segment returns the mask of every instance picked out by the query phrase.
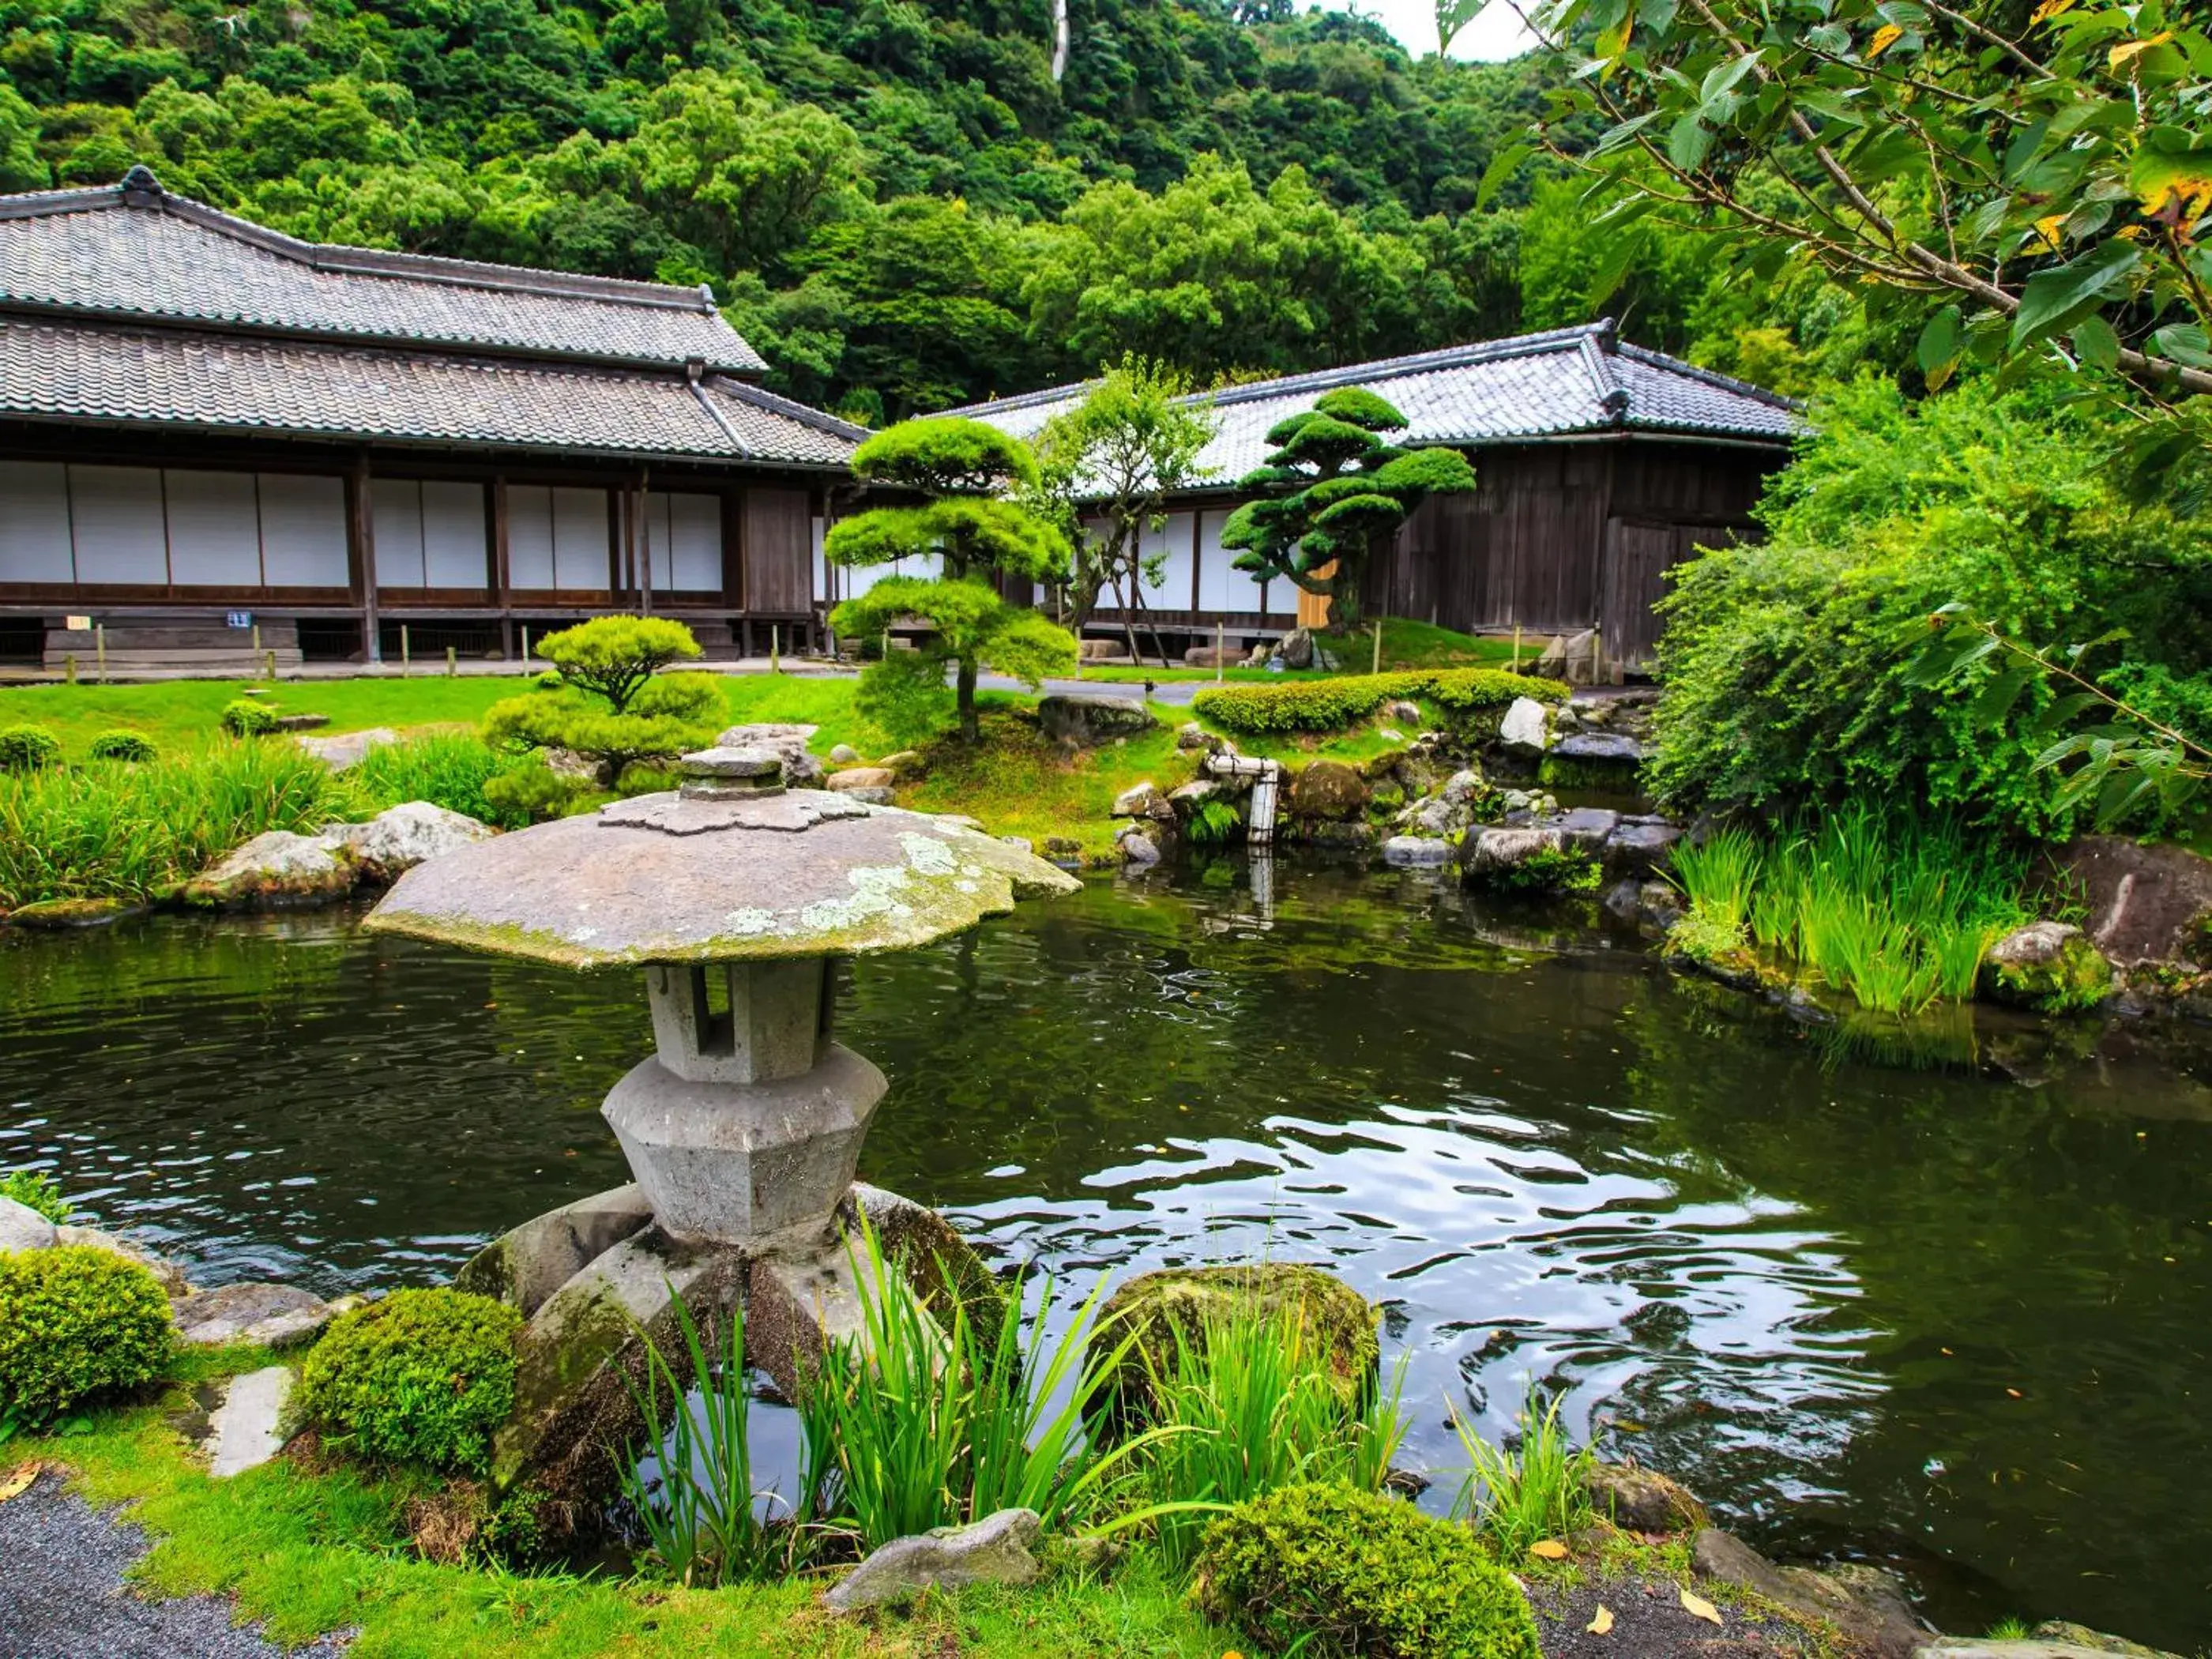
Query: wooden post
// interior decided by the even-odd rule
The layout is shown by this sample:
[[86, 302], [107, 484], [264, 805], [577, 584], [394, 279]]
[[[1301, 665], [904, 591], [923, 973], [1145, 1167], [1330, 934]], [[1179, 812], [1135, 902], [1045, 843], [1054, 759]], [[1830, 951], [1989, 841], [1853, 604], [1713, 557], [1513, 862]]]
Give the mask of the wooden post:
[[1217, 684], [1224, 679], [1224, 623], [1218, 617], [1216, 626], [1215, 658], [1216, 677]]
[[98, 682], [103, 684], [106, 684], [107, 677], [104, 622], [94, 622], [94, 631]]
[[450, 643], [447, 648], [447, 671], [448, 678], [457, 677], [457, 647]]
[[252, 653], [258, 659], [263, 653], [261, 625], [257, 622], [252, 625]]
[[1371, 672], [1378, 674], [1382, 672], [1382, 622], [1377, 617], [1373, 626], [1374, 642]]
[[771, 646], [770, 659], [772, 673], [781, 675], [781, 653], [780, 624], [771, 627]]
[[65, 653], [64, 662], [65, 682], [71, 685], [76, 684], [77, 679], [77, 659], [75, 653]]
[[276, 678], [276, 670], [275, 653], [272, 649], [264, 653], [264, 678], [273, 684]]
[[404, 623], [401, 626], [402, 664], [403, 678], [411, 675], [411, 642], [409, 625]]
[[530, 631], [528, 624], [525, 623], [520, 629], [520, 660], [524, 672], [527, 673], [531, 651]]
[[1517, 673], [1520, 669], [1521, 661], [1522, 628], [1521, 624], [1517, 620], [1515, 626], [1512, 662], [1512, 672]]

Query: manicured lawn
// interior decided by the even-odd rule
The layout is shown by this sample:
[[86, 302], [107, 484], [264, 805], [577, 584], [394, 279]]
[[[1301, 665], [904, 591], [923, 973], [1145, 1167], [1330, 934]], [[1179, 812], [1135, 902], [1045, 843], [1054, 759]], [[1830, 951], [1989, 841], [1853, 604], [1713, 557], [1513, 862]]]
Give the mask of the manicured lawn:
[[[1402, 617], [1384, 620], [1382, 661], [1382, 671], [1455, 667], [1512, 668], [1516, 651], [1512, 640], [1475, 636]], [[1212, 681], [1218, 677], [1212, 668], [1149, 665], [1087, 665], [1081, 672], [1085, 679], [1111, 683]], [[1371, 631], [1349, 636], [1323, 635], [1320, 642], [1338, 659], [1338, 673], [1363, 675], [1374, 670], [1374, 649]], [[1317, 670], [1272, 672], [1266, 669], [1231, 665], [1221, 671], [1219, 678], [1228, 683], [1311, 677]], [[1547, 635], [1530, 635], [1522, 641], [1519, 658], [1523, 667], [1533, 665], [1547, 641]]]
[[429, 725], [474, 724], [494, 702], [527, 689], [526, 678], [447, 678], [441, 674], [410, 679], [369, 679], [270, 683], [240, 680], [181, 680], [128, 685], [47, 684], [0, 687], [0, 726], [32, 723], [50, 727], [63, 742], [67, 759], [82, 759], [94, 737], [110, 730], [131, 730], [148, 737], [163, 754], [185, 753], [218, 738], [221, 710], [251, 688], [268, 693], [260, 700], [281, 714], [319, 713], [329, 716], [331, 733], [386, 726], [396, 729]]
[[[348, 1652], [362, 1659], [442, 1659], [459, 1654], [574, 1659], [613, 1655], [691, 1659], [701, 1654], [762, 1656], [989, 1656], [1010, 1659], [1047, 1653], [1216, 1659], [1237, 1643], [1196, 1616], [1141, 1554], [1105, 1582], [1061, 1573], [1025, 1591], [980, 1590], [929, 1600], [910, 1613], [842, 1619], [817, 1607], [821, 1579], [707, 1590], [602, 1576], [523, 1575], [431, 1564], [405, 1545], [401, 1515], [419, 1480], [380, 1477], [339, 1465], [312, 1472], [285, 1458], [219, 1483], [200, 1472], [157, 1407], [95, 1413], [87, 1431], [54, 1439], [18, 1439], [0, 1454], [0, 1472], [33, 1458], [64, 1468], [95, 1506], [133, 1504], [132, 1517], [156, 1542], [134, 1576], [143, 1592], [160, 1596], [211, 1593], [235, 1595], [240, 1620], [266, 1620], [271, 1638], [295, 1644], [337, 1629], [359, 1631]], [[213, 1375], [268, 1363], [257, 1351], [234, 1350], [191, 1370]]]

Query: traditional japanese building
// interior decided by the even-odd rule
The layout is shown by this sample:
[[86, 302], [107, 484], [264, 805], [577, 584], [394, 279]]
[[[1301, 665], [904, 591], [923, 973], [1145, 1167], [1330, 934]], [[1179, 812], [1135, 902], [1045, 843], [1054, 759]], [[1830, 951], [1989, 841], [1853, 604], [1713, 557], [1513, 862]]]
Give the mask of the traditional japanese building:
[[861, 428], [766, 392], [755, 382], [767, 367], [700, 289], [305, 243], [166, 192], [143, 167], [116, 186], [0, 198], [0, 661], [93, 665], [96, 626], [111, 668], [242, 666], [257, 641], [280, 662], [436, 656], [516, 654], [522, 635], [610, 611], [665, 612], [689, 623], [713, 656], [817, 632], [826, 590], [819, 553], [830, 489], [844, 477]]
[[[1653, 605], [1665, 592], [1664, 572], [1697, 550], [1751, 533], [1750, 512], [1768, 475], [1785, 460], [1800, 419], [1791, 400], [1619, 339], [1609, 321], [1230, 387], [1188, 400], [1211, 405], [1219, 425], [1200, 460], [1206, 482], [1179, 495], [1152, 543], [1161, 575], [1144, 593], [1144, 621], [1173, 638], [1203, 642], [1218, 623], [1231, 641], [1246, 643], [1320, 618], [1325, 604], [1283, 580], [1262, 584], [1234, 567], [1218, 534], [1240, 497], [1235, 484], [1266, 459], [1266, 432], [1335, 387], [1366, 386], [1393, 404], [1410, 422], [1396, 444], [1460, 447], [1470, 455], [1480, 482], [1474, 494], [1428, 499], [1370, 562], [1364, 599], [1368, 614], [1406, 617], [1469, 632], [1569, 633], [1599, 628], [1608, 655], [1631, 667], [1644, 663], [1658, 633]], [[1074, 385], [957, 410], [1028, 438], [1085, 394]], [[1102, 611], [1101, 629], [1118, 632], [1121, 611]]]

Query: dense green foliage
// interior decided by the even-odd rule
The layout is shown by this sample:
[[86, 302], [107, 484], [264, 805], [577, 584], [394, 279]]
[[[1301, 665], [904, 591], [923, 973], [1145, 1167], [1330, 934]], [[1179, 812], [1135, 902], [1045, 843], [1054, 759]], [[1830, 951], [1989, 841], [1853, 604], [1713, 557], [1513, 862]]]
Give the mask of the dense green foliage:
[[68, 1221], [73, 1212], [53, 1178], [40, 1171], [13, 1169], [0, 1176], [0, 1196], [33, 1210], [58, 1225]]
[[1200, 1601], [1213, 1615], [1241, 1626], [1267, 1652], [1295, 1651], [1320, 1659], [1359, 1655], [1378, 1659], [1540, 1659], [1533, 1615], [1517, 1583], [1486, 1555], [1471, 1531], [1427, 1517], [1404, 1501], [1336, 1485], [1309, 1484], [1273, 1492], [1237, 1509], [1209, 1530], [1199, 1563]]
[[101, 733], [94, 738], [88, 751], [93, 759], [132, 763], [141, 763], [155, 760], [158, 751], [153, 742], [140, 733], [127, 730], [115, 730]]
[[632, 702], [658, 672], [678, 661], [697, 659], [702, 650], [687, 626], [668, 619], [633, 616], [597, 617], [544, 636], [538, 642], [537, 653], [555, 665], [563, 684], [601, 698], [616, 714], [627, 713]]
[[1932, 612], [1956, 600], [2028, 637], [2083, 639], [2122, 628], [2105, 680], [2159, 715], [2203, 732], [2212, 728], [2212, 642], [2198, 623], [2212, 599], [2212, 532], [2183, 511], [2129, 501], [2100, 463], [2116, 436], [2094, 413], [2031, 389], [2001, 394], [1979, 382], [1911, 404], [1888, 384], [1862, 380], [1818, 405], [1819, 432], [1771, 486], [1762, 509], [1766, 542], [1713, 552], [1680, 568], [1659, 652], [1664, 685], [1648, 781], [1662, 799], [1680, 809], [1802, 806], [1859, 792], [1958, 808], [1976, 823], [2038, 835], [2062, 835], [2076, 815], [2054, 807], [2060, 779], [2035, 767], [2057, 690], [2047, 684], [2008, 685], [2001, 709], [1982, 700], [2001, 675], [1994, 661], [1932, 686], [1914, 675], [1914, 651]]
[[173, 1340], [167, 1297], [146, 1268], [112, 1252], [82, 1244], [32, 1251], [0, 1253], [0, 1418], [29, 1425], [44, 1422], [79, 1402], [114, 1390], [134, 1388], [162, 1375], [171, 1355]]
[[0, 729], [0, 773], [33, 773], [57, 764], [62, 757], [62, 745], [54, 733], [44, 726], [25, 724]]
[[1547, 1539], [1564, 1540], [1599, 1521], [1586, 1481], [1597, 1460], [1589, 1447], [1574, 1448], [1559, 1420], [1564, 1398], [1556, 1395], [1540, 1407], [1534, 1399], [1519, 1416], [1517, 1437], [1508, 1446], [1492, 1445], [1455, 1410], [1449, 1420], [1469, 1463], [1454, 1502], [1453, 1518], [1465, 1517], [1490, 1538], [1504, 1559], [1521, 1561], [1533, 1545]]
[[477, 737], [461, 732], [434, 732], [397, 743], [375, 745], [346, 773], [346, 783], [367, 802], [378, 807], [410, 801], [425, 801], [502, 828], [520, 828], [532, 821], [532, 815], [507, 799], [514, 791], [494, 787], [494, 779], [507, 779], [532, 769], [536, 757], [498, 754]]
[[1794, 973], [1830, 984], [1878, 1013], [1914, 1012], [1937, 998], [1960, 999], [1972, 994], [1985, 952], [1998, 939], [2032, 919], [2026, 860], [2001, 839], [1966, 830], [1954, 816], [1906, 816], [1859, 800], [1802, 822], [1784, 821], [1769, 833], [1727, 827], [1675, 849], [1673, 876], [1690, 902], [1677, 946], [1706, 960], [1724, 959], [1753, 948]]
[[416, 1463], [436, 1469], [481, 1471], [489, 1461], [492, 1435], [513, 1411], [520, 1315], [496, 1300], [446, 1288], [399, 1291], [335, 1320], [303, 1364], [291, 1409], [341, 1447], [373, 1460]]
[[1495, 670], [1454, 669], [1406, 672], [1207, 687], [1194, 696], [1193, 709], [1205, 720], [1228, 731], [1246, 735], [1341, 731], [1375, 713], [1387, 702], [1402, 698], [1429, 699], [1450, 716], [1463, 719], [1479, 712], [1499, 710], [1522, 696], [1557, 703], [1568, 695], [1558, 683]]
[[1233, 563], [1257, 577], [1288, 580], [1306, 592], [1328, 595], [1330, 625], [1348, 630], [1358, 626], [1364, 572], [1371, 546], [1394, 532], [1426, 495], [1473, 491], [1476, 483], [1473, 465], [1457, 449], [1402, 450], [1382, 435], [1406, 428], [1407, 420], [1392, 404], [1364, 388], [1347, 387], [1325, 392], [1311, 410], [1285, 417], [1268, 432], [1269, 455], [1238, 484], [1250, 496], [1231, 514], [1220, 535], [1224, 547], [1243, 550]]
[[377, 0], [310, 9], [264, 0], [228, 11], [194, 0], [48, 6], [0, 0], [0, 191], [111, 182], [143, 161], [171, 188], [302, 237], [714, 287], [735, 325], [769, 358], [779, 388], [873, 422], [1085, 375], [1134, 349], [1201, 379], [1358, 361], [1589, 317], [1613, 294], [1652, 320], [1639, 337], [1669, 347], [1703, 338], [1720, 367], [1741, 367], [1735, 332], [1771, 322], [1743, 294], [1721, 295], [1694, 261], [1641, 254], [1618, 283], [1580, 213], [1526, 213], [1527, 182], [1509, 182], [1495, 212], [1474, 211], [1483, 173], [1565, 75], [1540, 58], [1486, 66], [1411, 58], [1372, 21], [1263, 0], [1071, 0], [1066, 75], [1051, 76], [1052, 8], [1043, 0], [850, 0], [807, 6], [781, 0], [464, 0], [436, 8]]
[[222, 730], [234, 738], [258, 737], [273, 733], [277, 730], [277, 716], [273, 708], [264, 702], [244, 697], [231, 701], [222, 710], [219, 722]]

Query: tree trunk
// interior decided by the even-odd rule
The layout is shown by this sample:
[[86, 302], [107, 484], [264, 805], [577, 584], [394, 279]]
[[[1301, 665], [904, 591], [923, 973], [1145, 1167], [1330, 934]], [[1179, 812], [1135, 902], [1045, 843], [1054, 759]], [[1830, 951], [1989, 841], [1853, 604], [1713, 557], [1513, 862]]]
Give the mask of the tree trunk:
[[957, 660], [956, 690], [959, 729], [963, 740], [971, 743], [980, 741], [980, 724], [975, 698], [978, 673], [976, 662], [973, 658], [963, 657]]
[[1340, 555], [1335, 574], [1330, 584], [1330, 606], [1326, 631], [1346, 635], [1358, 629], [1362, 619], [1362, 590], [1364, 564], [1364, 559], [1353, 568], [1352, 561]]

